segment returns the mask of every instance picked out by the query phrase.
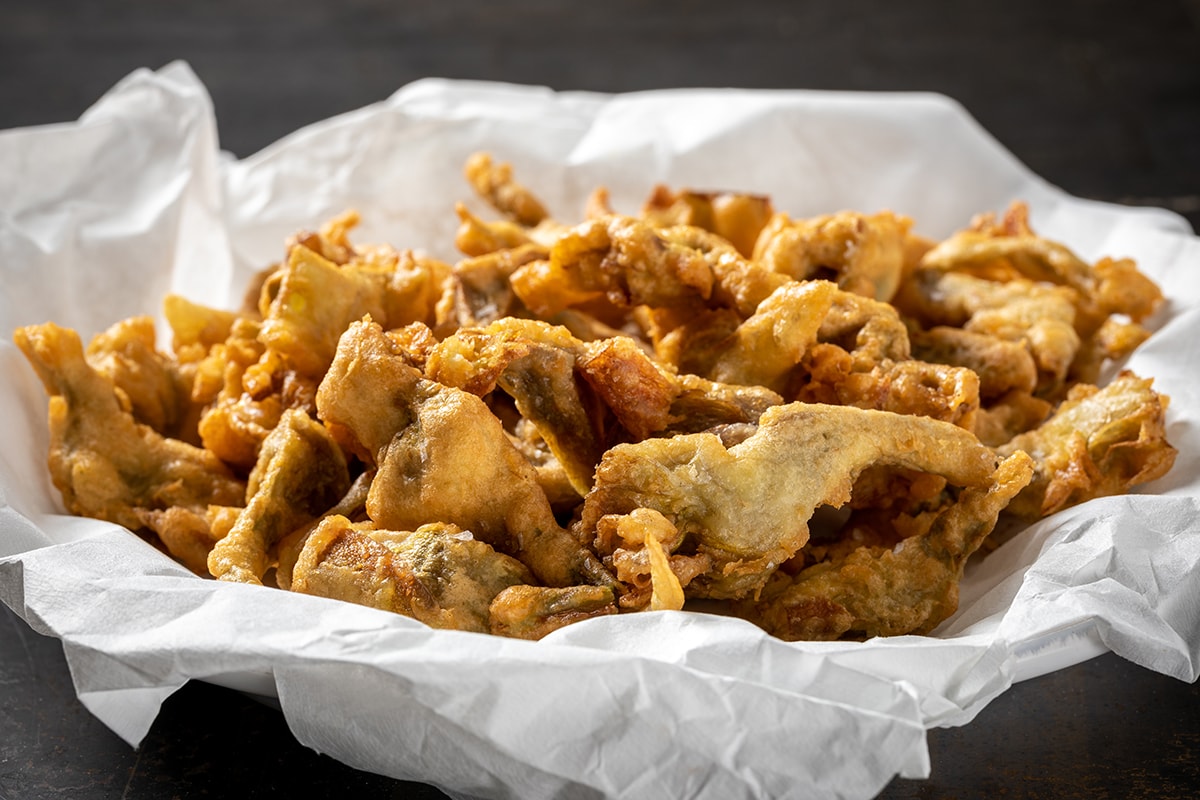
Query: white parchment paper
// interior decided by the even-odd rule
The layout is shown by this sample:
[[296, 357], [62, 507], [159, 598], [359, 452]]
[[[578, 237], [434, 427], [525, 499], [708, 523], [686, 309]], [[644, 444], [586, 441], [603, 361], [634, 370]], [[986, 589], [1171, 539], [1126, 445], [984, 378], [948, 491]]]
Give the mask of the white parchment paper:
[[[426, 80], [405, 87], [384, 102], [311, 126], [240, 162], [221, 155], [209, 96], [185, 64], [127, 77], [76, 123], [0, 132], [0, 552], [0, 598], [38, 630], [61, 638], [81, 701], [132, 745], [141, 741], [165, 697], [192, 678], [276, 697], [296, 738], [353, 766], [478, 797], [871, 797], [895, 775], [927, 776], [926, 728], [965, 723], [1013, 682], [1111, 649], [1140, 665], [1195, 681], [1200, 653], [1200, 378], [1200, 244], [1182, 219], [1163, 211], [1114, 207], [1072, 198], [1032, 175], [952, 102], [939, 96], [696, 90], [606, 96], [491, 84]], [[762, 192], [794, 216], [887, 208], [911, 215], [922, 234], [945, 237], [979, 211], [1003, 209], [1014, 197], [1029, 201], [1036, 230], [1070, 245], [1085, 258], [1132, 255], [1172, 299], [1153, 322], [1159, 330], [1127, 363], [1171, 396], [1168, 432], [1181, 453], [1172, 474], [1134, 495], [1089, 502], [1036, 524], [969, 569], [959, 612], [929, 637], [901, 637], [864, 643], [786, 644], [734, 619], [668, 611], [586, 621], [534, 643], [437, 630], [385, 612], [270, 589], [202, 581], [117, 526], [66, 516], [46, 473], [46, 397], [9, 338], [14, 326], [53, 320], [90, 336], [125, 316], [156, 312], [168, 290], [211, 305], [235, 307], [249, 274], [281, 257], [284, 237], [352, 206], [364, 214], [355, 241], [385, 241], [453, 259], [454, 201], [471, 199], [460, 166], [478, 148], [510, 161], [561, 220], [578, 220], [588, 191], [606, 184], [617, 208], [633, 212], [654, 184]]]

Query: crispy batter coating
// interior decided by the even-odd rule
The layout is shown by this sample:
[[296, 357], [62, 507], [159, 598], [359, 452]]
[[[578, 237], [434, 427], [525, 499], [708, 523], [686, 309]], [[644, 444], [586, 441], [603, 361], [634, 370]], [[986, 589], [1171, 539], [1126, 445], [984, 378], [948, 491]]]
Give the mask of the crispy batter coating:
[[477, 193], [497, 210], [523, 226], [533, 226], [547, 218], [548, 214], [541, 202], [524, 186], [513, 179], [510, 163], [495, 163], [489, 154], [480, 152], [469, 157], [464, 168], [464, 174]]
[[1037, 467], [1033, 483], [1012, 502], [1011, 512], [1028, 518], [1046, 515], [1091, 498], [1117, 494], [1166, 474], [1174, 462], [1176, 451], [1165, 439], [1165, 414], [1168, 398], [1151, 390], [1152, 381], [1124, 371], [1105, 388], [1083, 385], [1075, 386], [1050, 419], [1032, 431], [1019, 435], [997, 449], [1003, 456], [1022, 450], [1034, 457]]
[[845, 211], [806, 220], [792, 220], [785, 214], [776, 214], [761, 232], [754, 248], [753, 257], [773, 271], [798, 279], [831, 278], [845, 291], [886, 302], [896, 293], [902, 275], [908, 231], [912, 223], [909, 219], [886, 211], [871, 215]]
[[629, 513], [640, 507], [661, 512], [700, 552], [712, 558], [714, 568], [691, 583], [689, 595], [725, 598], [748, 596], [761, 588], [773, 570], [796, 553], [809, 540], [808, 520], [819, 505], [840, 506], [849, 500], [855, 477], [869, 465], [886, 464], [939, 474], [959, 486], [981, 485], [991, 476], [995, 456], [968, 431], [935, 420], [846, 407], [795, 403], [766, 410], [753, 436], [727, 450], [715, 434], [692, 434], [617, 446], [607, 452], [596, 472], [596, 485], [583, 504], [581, 531], [594, 535], [601, 516]]
[[1068, 248], [1057, 242], [1035, 235], [1028, 225], [1028, 207], [1023, 203], [1013, 203], [999, 223], [990, 215], [980, 215], [969, 228], [959, 231], [927, 252], [921, 262], [926, 269], [968, 271], [997, 276], [1011, 274], [1034, 281], [1047, 282], [1070, 287], [1084, 293], [1091, 293], [1095, 288], [1095, 278], [1089, 265]]
[[658, 351], [665, 354], [678, 353], [679, 367], [683, 371], [726, 384], [755, 385], [779, 391], [785, 387], [791, 372], [817, 340], [837, 291], [833, 284], [825, 280], [786, 283], [762, 301], [752, 315], [726, 335], [720, 324], [713, 327], [711, 315], [701, 315], [694, 323], [681, 326], [664, 338]]
[[48, 323], [16, 329], [13, 339], [36, 370], [49, 396], [49, 422], [51, 439], [49, 459], [50, 474], [69, 512], [113, 522], [136, 531], [144, 525], [142, 512], [180, 507], [203, 514], [210, 505], [242, 506], [246, 486], [209, 451], [161, 435], [148, 426], [137, 423], [120, 404], [112, 382], [93, 369], [85, 358], [82, 342], [76, 332]]
[[1075, 327], [1076, 311], [1072, 289], [1017, 279], [1001, 282], [989, 280], [962, 273], [925, 269], [917, 272], [898, 300], [903, 309], [927, 326], [947, 325], [992, 336], [1006, 341], [1026, 343], [1037, 366], [1039, 375], [1039, 393], [1048, 394], [1060, 389], [1080, 348], [1081, 338]]
[[584, 619], [618, 613], [613, 591], [610, 587], [588, 585], [561, 587], [546, 587], [527, 585], [514, 585], [499, 592], [491, 603], [489, 610], [491, 633], [510, 637], [534, 640], [562, 627]]
[[481, 399], [470, 393], [430, 381], [409, 365], [377, 324], [363, 320], [349, 327], [339, 344], [337, 355], [317, 394], [318, 413], [347, 448], [368, 458], [379, 467], [366, 501], [369, 517], [383, 528], [405, 530], [436, 521], [455, 524], [526, 563], [539, 579], [552, 586], [612, 582], [600, 562], [557, 524], [531, 466], [508, 438], [502, 426]]
[[488, 632], [490, 628], [489, 608], [494, 598], [505, 588], [531, 582], [532, 578], [525, 566], [515, 559], [502, 554], [453, 525], [439, 523], [426, 525], [412, 532], [373, 530], [354, 525], [343, 516], [334, 515], [324, 518], [307, 541], [297, 560], [291, 585], [293, 591], [348, 601], [413, 617], [435, 628]]
[[972, 431], [980, 404], [979, 376], [970, 369], [914, 360], [886, 361], [865, 372], [855, 371], [852, 357], [834, 345], [817, 345], [806, 360], [807, 374], [805, 382], [788, 395], [806, 402], [846, 405], [909, 415], [918, 415], [948, 422]]
[[1037, 366], [1024, 343], [1001, 339], [989, 334], [945, 326], [936, 326], [928, 330], [909, 332], [913, 358], [924, 361], [967, 368], [979, 377], [979, 396], [985, 400], [995, 399], [1013, 390], [1032, 393], [1037, 383]]
[[271, 548], [290, 532], [326, 512], [347, 492], [350, 480], [344, 456], [324, 426], [300, 410], [289, 410], [265, 439], [247, 487], [247, 503], [227, 536], [218, 541], [208, 558], [208, 570], [215, 578], [259, 585], [271, 561]]
[[957, 610], [958, 587], [967, 558], [976, 551], [994, 527], [1000, 512], [1029, 481], [1033, 470], [1031, 458], [1019, 451], [998, 465], [993, 479], [963, 489], [956, 502], [938, 512], [928, 512], [928, 532], [907, 538], [895, 547], [857, 546], [842, 558], [816, 564], [791, 577], [781, 573], [757, 598], [737, 604], [738, 612], [776, 636], [788, 640], [820, 640], [927, 633]]
[[663, 185], [655, 186], [640, 215], [658, 227], [685, 225], [700, 228], [716, 234], [731, 244], [742, 255], [748, 258], [752, 256], [757, 239], [773, 214], [771, 200], [766, 196], [723, 192], [700, 192], [689, 190], [673, 191]]
[[99, 373], [111, 379], [123, 407], [130, 411], [137, 422], [145, 424], [165, 435], [175, 435], [189, 410], [189, 390], [184, 377], [174, 360], [156, 350], [154, 321], [149, 317], [140, 316], [118, 322], [91, 340], [86, 349], [87, 360]]

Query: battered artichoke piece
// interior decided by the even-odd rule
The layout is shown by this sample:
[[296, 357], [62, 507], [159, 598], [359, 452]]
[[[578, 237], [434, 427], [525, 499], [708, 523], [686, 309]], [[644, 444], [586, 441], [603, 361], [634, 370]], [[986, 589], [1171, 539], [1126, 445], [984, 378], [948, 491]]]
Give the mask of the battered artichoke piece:
[[385, 275], [345, 270], [304, 246], [297, 245], [290, 248], [282, 279], [266, 313], [260, 339], [266, 346], [284, 355], [303, 373], [317, 377], [321, 376], [332, 361], [339, 337], [349, 324], [367, 314], [381, 320], [386, 318], [383, 302]]
[[727, 192], [699, 192], [691, 190], [672, 191], [667, 187], [660, 185], [655, 187], [643, 207], [641, 216], [661, 228], [676, 225], [694, 226], [714, 233], [731, 243], [744, 257], [751, 257], [759, 234], [773, 215], [771, 200], [766, 196]]
[[922, 268], [941, 270], [973, 271], [999, 278], [1010, 275], [1072, 287], [1083, 294], [1090, 294], [1095, 290], [1096, 282], [1091, 267], [1067, 247], [1057, 242], [1035, 235], [1029, 225], [1027, 204], [1015, 201], [998, 222], [992, 214], [978, 215], [968, 228], [957, 232], [928, 251], [922, 259]]
[[569, 307], [604, 298], [619, 306], [649, 305], [654, 306], [687, 305], [711, 296], [714, 281], [712, 271], [702, 253], [693, 248], [671, 243], [648, 224], [631, 217], [615, 215], [606, 218], [589, 221], [573, 228], [555, 242], [548, 261], [532, 262], [515, 271], [511, 278], [513, 289], [528, 308], [540, 316], [551, 316]]
[[854, 371], [852, 358], [834, 345], [816, 345], [805, 360], [807, 379], [788, 395], [802, 401], [845, 405], [909, 415], [919, 415], [951, 423], [972, 431], [980, 404], [979, 377], [970, 369], [915, 360], [885, 361], [866, 372]]
[[[519, 411], [535, 427], [568, 476], [580, 497], [591, 487], [592, 473], [606, 446], [593, 419], [599, 409], [594, 401], [587, 402], [582, 391], [586, 377], [623, 423], [627, 419], [633, 428], [642, 432], [648, 426], [664, 427], [673, 393], [670, 382], [636, 345], [588, 344], [574, 338], [567, 329], [535, 320], [504, 319], [483, 328], [462, 329], [433, 349], [427, 363], [427, 375], [443, 384], [463, 389], [481, 397], [500, 387], [513, 398]], [[618, 381], [631, 392], [627, 395], [605, 387], [602, 379]], [[622, 365], [636, 373], [631, 381], [616, 362], [623, 360]], [[650, 405], [657, 400], [657, 414]]]
[[399, 253], [384, 247], [353, 252], [351, 261], [341, 266], [299, 243], [289, 249], [287, 262], [264, 295], [264, 321], [258, 338], [268, 349], [285, 357], [289, 366], [304, 376], [319, 380], [332, 361], [340, 335], [351, 323], [367, 315], [393, 328], [420, 321], [436, 327], [445, 321], [439, 314], [439, 306], [450, 306], [454, 289], [450, 267], [435, 260], [415, 258], [409, 251]]
[[499, 250], [463, 260], [454, 265], [453, 272], [457, 285], [454, 299], [455, 315], [460, 326], [485, 325], [512, 314], [521, 307], [510, 285], [510, 276], [516, 269], [532, 261], [546, 258], [546, 251], [537, 245], [524, 245], [516, 248]]
[[470, 212], [463, 203], [457, 203], [455, 209], [460, 221], [455, 240], [456, 247], [467, 256], [477, 257], [532, 244], [526, 228], [516, 223], [506, 220], [491, 222], [486, 222]]
[[996, 450], [1003, 456], [1023, 449], [1036, 461], [1036, 473], [1032, 482], [1012, 503], [1011, 512], [1032, 519], [1096, 497], [1117, 494], [1166, 474], [1173, 464], [1177, 451], [1165, 439], [1165, 413], [1169, 398], [1152, 390], [1152, 382], [1125, 370], [1104, 389], [1081, 384], [1072, 388], [1066, 399], [1049, 419], [1032, 431], [1019, 435]]
[[154, 532], [170, 554], [190, 570], [203, 578], [210, 576], [207, 564], [209, 555], [216, 543], [228, 534], [242, 509], [237, 507], [210, 505], [204, 513], [181, 507], [175, 507], [159, 510], [138, 510], [138, 515], [146, 526]]
[[784, 400], [779, 394], [763, 387], [722, 384], [691, 375], [679, 375], [680, 392], [671, 405], [670, 416], [671, 422], [664, 434], [715, 432], [729, 427], [754, 428], [761, 416], [768, 408], [782, 404]]
[[850, 354], [854, 371], [869, 371], [885, 361], [901, 361], [910, 358], [911, 351], [907, 328], [894, 307], [850, 292], [838, 291], [834, 295], [831, 305], [818, 331], [818, 343], [837, 345]]
[[958, 588], [967, 558], [976, 551], [995, 526], [999, 514], [1030, 480], [1034, 466], [1028, 454], [1017, 452], [1000, 463], [991, 479], [962, 489], [956, 501], [938, 512], [927, 512], [922, 523], [929, 526], [927, 532], [906, 538], [893, 548], [862, 545], [840, 558], [808, 567], [792, 577], [779, 572], [759, 597], [734, 604], [736, 612], [784, 640], [824, 640], [927, 633], [957, 610]]
[[178, 438], [179, 428], [190, 408], [189, 388], [175, 361], [157, 350], [154, 322], [150, 317], [140, 316], [120, 321], [91, 339], [86, 350], [88, 362], [101, 374], [111, 379], [124, 408], [130, 411], [136, 421], [148, 425], [159, 433]]
[[291, 585], [293, 591], [352, 602], [412, 617], [432, 627], [487, 633], [490, 629], [489, 608], [497, 594], [511, 586], [530, 583], [532, 576], [522, 563], [495, 550], [454, 525], [440, 523], [424, 525], [411, 532], [376, 530], [352, 523], [344, 516], [332, 515], [323, 519], [307, 540], [295, 564]]
[[1017, 390], [1013, 390], [978, 410], [975, 416], [974, 431], [983, 443], [995, 448], [1005, 444], [1019, 434], [1029, 431], [1046, 420], [1054, 408], [1053, 404], [1028, 392]]
[[452, 523], [472, 532], [480, 539], [522, 560], [544, 584], [559, 586], [613, 582], [599, 561], [557, 524], [532, 466], [510, 441], [501, 424], [478, 396], [425, 379], [405, 358], [378, 325], [365, 319], [349, 327], [339, 343], [337, 355], [317, 394], [318, 412], [343, 446], [379, 467], [365, 503], [369, 517], [382, 528], [407, 531], [432, 522]]
[[511, 165], [507, 163], [495, 163], [487, 152], [478, 152], [469, 157], [464, 168], [464, 174], [477, 193], [499, 211], [523, 226], [535, 226], [548, 217], [548, 213], [540, 201], [524, 186], [513, 179]]
[[74, 514], [110, 521], [136, 531], [146, 525], [145, 512], [180, 507], [204, 515], [210, 505], [242, 506], [246, 486], [212, 453], [177, 440], [163, 437], [148, 426], [136, 422], [120, 404], [113, 383], [93, 369], [85, 358], [82, 342], [76, 332], [48, 323], [16, 329], [13, 339], [34, 368], [50, 396], [49, 407], [50, 446], [49, 465], [52, 480], [62, 494], [65, 507]]
[[1026, 343], [1038, 368], [1038, 394], [1051, 394], [1061, 388], [1080, 348], [1081, 338], [1076, 329], [1076, 310], [1073, 290], [1066, 287], [1035, 283], [1020, 278], [1001, 282], [962, 273], [923, 269], [915, 274], [896, 301], [901, 310], [913, 316], [924, 326], [946, 325], [993, 336], [1006, 341]]
[[781, 286], [759, 304], [754, 314], [727, 335], [710, 338], [709, 317], [701, 316], [693, 324], [685, 324], [665, 337], [659, 348], [662, 353], [679, 352], [681, 370], [725, 384], [758, 385], [778, 392], [786, 386], [789, 375], [815, 342], [837, 293], [836, 286], [826, 281], [796, 281]]
[[954, 486], [982, 486], [991, 476], [996, 457], [967, 430], [936, 420], [847, 407], [796, 403], [770, 408], [760, 417], [756, 433], [727, 450], [716, 435], [700, 433], [616, 446], [606, 453], [597, 470], [595, 486], [584, 501], [579, 528], [581, 535], [595, 536], [600, 517], [648, 508], [661, 513], [680, 531], [687, 551], [711, 556], [713, 568], [688, 586], [691, 597], [736, 598], [754, 594], [780, 564], [793, 556], [809, 539], [808, 521], [818, 506], [846, 504], [858, 473], [876, 463], [942, 475]]
[[1136, 323], [1151, 315], [1163, 302], [1162, 290], [1138, 269], [1134, 260], [1104, 257], [1091, 266], [1064, 245], [1037, 235], [1030, 228], [1027, 204], [1018, 201], [1013, 203], [999, 222], [990, 214], [977, 216], [969, 229], [958, 232], [926, 253], [921, 264], [927, 269], [966, 271], [997, 279], [1008, 279], [1011, 275], [1073, 288], [1079, 317], [1077, 326], [1081, 335], [1088, 336], [1111, 314], [1124, 314]]
[[702, 255], [712, 272], [714, 283], [708, 306], [731, 309], [744, 319], [752, 315], [761, 302], [782, 286], [792, 282], [792, 278], [772, 271], [767, 267], [743, 255], [727, 240], [702, 228], [688, 225], [677, 225], [658, 229], [659, 234], [671, 245], [688, 248]]
[[908, 232], [912, 223], [910, 219], [885, 211], [872, 215], [845, 211], [832, 215], [793, 221], [785, 214], [776, 214], [761, 232], [754, 248], [753, 257], [772, 271], [800, 280], [812, 278], [832, 278], [845, 291], [886, 302], [895, 294], [902, 276]]
[[171, 294], [164, 299], [163, 306], [164, 316], [172, 331], [172, 350], [177, 354], [191, 347], [200, 346], [204, 351], [225, 341], [230, 335], [238, 316], [235, 312], [211, 308], [195, 303], [179, 295]]
[[[483, 328], [462, 329], [433, 348], [425, 367], [429, 378], [485, 397], [498, 386], [513, 398], [524, 419], [536, 429], [570, 479], [580, 497], [591, 488], [594, 470], [603, 452], [616, 441], [636, 441], [665, 433], [696, 432], [717, 426], [756, 422], [763, 409], [783, 402], [779, 395], [764, 387], [712, 381], [692, 375], [674, 375], [653, 361], [635, 341], [623, 335], [587, 343], [574, 338], [566, 329], [535, 320], [506, 318]], [[607, 409], [618, 424], [600, 413]]]
[[216, 578], [259, 585], [271, 562], [270, 554], [273, 547], [290, 532], [319, 516], [339, 501], [351, 484], [345, 459], [336, 443], [321, 423], [311, 419], [304, 411], [288, 410], [263, 442], [258, 461], [248, 483], [246, 505], [227, 536], [218, 541], [208, 558], [208, 570]]
[[968, 368], [979, 376], [979, 396], [984, 400], [994, 400], [1013, 390], [1031, 392], [1035, 389], [1037, 381], [1037, 366], [1025, 343], [1001, 339], [991, 335], [944, 326], [936, 326], [928, 330], [910, 332], [913, 357], [924, 361]]
[[287, 409], [315, 410], [316, 379], [298, 374], [278, 352], [266, 348], [258, 339], [262, 327], [256, 322], [242, 318], [235, 321], [226, 340], [211, 347], [207, 355], [187, 368], [192, 377], [192, 402], [202, 408], [197, 427], [199, 437], [204, 446], [228, 464], [247, 473], [254, 467], [263, 441], [276, 426]]
[[618, 613], [612, 588], [599, 586], [542, 587], [529, 585], [515, 585], [504, 589], [496, 595], [489, 608], [489, 632], [513, 638], [536, 640], [557, 629], [584, 619]]

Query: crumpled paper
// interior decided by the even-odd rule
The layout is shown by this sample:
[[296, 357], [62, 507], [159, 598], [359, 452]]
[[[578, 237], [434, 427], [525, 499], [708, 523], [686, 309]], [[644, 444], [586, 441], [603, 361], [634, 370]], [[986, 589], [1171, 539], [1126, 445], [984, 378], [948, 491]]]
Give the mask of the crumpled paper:
[[[871, 797], [895, 775], [928, 776], [927, 727], [963, 724], [1012, 683], [1110, 650], [1149, 668], [1193, 682], [1200, 663], [1200, 383], [1192, 369], [1200, 354], [1200, 244], [1183, 220], [1165, 211], [1116, 207], [1072, 198], [1031, 174], [952, 101], [935, 95], [708, 90], [661, 91], [614, 96], [430, 79], [404, 87], [384, 102], [310, 126], [241, 162], [220, 154], [210, 98], [186, 64], [127, 77], [75, 123], [0, 133], [0, 332], [0, 598], [41, 632], [61, 638], [82, 703], [132, 745], [143, 738], [164, 699], [188, 680], [201, 679], [276, 698], [298, 740], [360, 769], [432, 783], [460, 797]], [[1038, 522], [968, 569], [958, 613], [929, 637], [900, 637], [863, 643], [783, 643], [736, 619], [668, 611], [585, 621], [535, 643], [438, 630], [386, 612], [276, 590], [201, 580], [115, 525], [66, 516], [46, 473], [46, 397], [8, 335], [15, 326], [54, 320], [90, 336], [123, 317], [156, 311], [168, 290], [211, 305], [235, 307], [250, 274], [280, 257], [285, 237], [352, 206], [364, 214], [355, 241], [385, 241], [453, 259], [454, 201], [470, 199], [460, 166], [478, 148], [510, 161], [560, 219], [577, 220], [588, 191], [606, 184], [616, 208], [634, 211], [654, 183], [762, 192], [793, 216], [888, 207], [915, 218], [919, 232], [941, 238], [974, 215], [1025, 198], [1038, 231], [1067, 243], [1084, 257], [1133, 256], [1172, 300], [1153, 321], [1159, 330], [1127, 363], [1172, 397], [1167, 434], [1181, 452], [1173, 472], [1137, 494], [1090, 502]]]

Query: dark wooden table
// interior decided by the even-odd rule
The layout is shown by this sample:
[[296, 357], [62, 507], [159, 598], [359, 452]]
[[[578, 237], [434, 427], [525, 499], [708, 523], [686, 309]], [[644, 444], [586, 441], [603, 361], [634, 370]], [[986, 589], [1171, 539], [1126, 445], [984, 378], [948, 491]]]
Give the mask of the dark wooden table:
[[[553, 0], [397, 4], [376, 0], [173, 3], [1, 0], [0, 5], [0, 128], [72, 120], [131, 69], [186, 58], [212, 92], [224, 147], [242, 157], [301, 125], [383, 98], [401, 84], [426, 76], [490, 79], [605, 91], [691, 86], [943, 91], [961, 101], [1006, 147], [1047, 179], [1080, 196], [1172, 208], [1200, 227], [1200, 0], [1150, 2], [1013, 0], [1002, 4], [939, 3], [649, 2], [618, 0], [570, 8]], [[438, 790], [358, 772], [298, 746], [278, 713], [237, 694], [202, 684], [189, 685], [168, 701], [143, 746], [134, 752], [87, 713], [75, 698], [59, 643], [33, 633], [18, 617], [0, 606], [0, 800], [43, 798], [160, 798], [329, 796], [442, 797]], [[1178, 798], [1200, 793], [1200, 686], [1185, 684], [1108, 656], [1015, 686], [963, 728], [931, 731], [932, 779], [892, 782], [882, 797]]]

